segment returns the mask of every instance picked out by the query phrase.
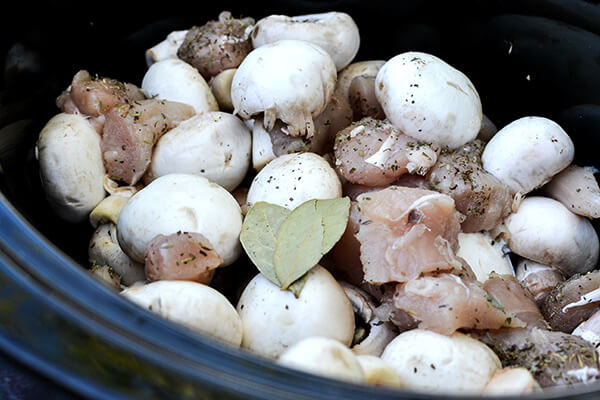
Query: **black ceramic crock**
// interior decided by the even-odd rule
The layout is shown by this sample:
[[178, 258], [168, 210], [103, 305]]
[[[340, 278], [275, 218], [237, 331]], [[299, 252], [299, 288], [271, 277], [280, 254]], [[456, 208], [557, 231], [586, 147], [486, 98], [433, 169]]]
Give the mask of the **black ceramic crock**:
[[[225, 9], [235, 14], [258, 18], [275, 13], [294, 15], [335, 10], [351, 13], [361, 30], [361, 47], [356, 60], [387, 59], [408, 49], [433, 53], [467, 74], [481, 94], [484, 112], [500, 127], [521, 116], [538, 115], [557, 120], [574, 140], [578, 165], [600, 165], [600, 7], [596, 2], [579, 0], [401, 1], [270, 1], [224, 2], [144, 1], [82, 2], [70, 1], [25, 2], [6, 4], [0, 28], [0, 54], [3, 67], [0, 88], [0, 350], [21, 363], [82, 396], [95, 399], [427, 399], [433, 396], [352, 385], [288, 370], [182, 329], [133, 305], [96, 282], [85, 270], [87, 243], [92, 231], [88, 224], [70, 224], [57, 219], [49, 209], [40, 186], [33, 147], [43, 124], [57, 112], [53, 101], [79, 68], [140, 85], [145, 69], [144, 50], [162, 40], [170, 31], [204, 23]], [[535, 394], [528, 398], [599, 399], [600, 384]], [[236, 293], [228, 291], [227, 282], [238, 274], [251, 274], [250, 267], [230, 268], [216, 281], [234, 302]]]

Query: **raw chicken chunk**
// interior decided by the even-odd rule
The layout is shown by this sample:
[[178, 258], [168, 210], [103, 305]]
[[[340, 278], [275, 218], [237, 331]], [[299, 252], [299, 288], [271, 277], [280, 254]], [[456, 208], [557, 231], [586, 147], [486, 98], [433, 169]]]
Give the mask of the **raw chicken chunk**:
[[456, 211], [451, 197], [439, 193], [421, 189], [392, 186], [383, 190], [363, 194], [358, 197], [358, 206], [361, 220], [357, 237], [360, 243], [361, 259], [365, 275], [365, 280], [371, 283], [405, 282], [431, 272], [447, 271], [455, 269], [460, 270], [464, 268], [463, 261], [455, 255], [458, 244], [457, 236], [460, 230], [461, 215]]
[[341, 130], [336, 136], [334, 149], [335, 153], [337, 170], [345, 179], [353, 183], [368, 186], [381, 186], [391, 184], [402, 175], [407, 173], [425, 175], [437, 160], [437, 149], [426, 143], [419, 142], [415, 139], [405, 135], [388, 121], [382, 121], [371, 118], [364, 118]]
[[136, 101], [130, 104], [123, 104], [115, 107], [106, 114], [106, 122], [104, 128], [101, 146], [107, 172], [112, 179], [121, 181], [133, 186], [143, 176], [151, 161], [152, 151], [155, 144], [162, 135], [183, 121], [194, 115], [194, 110], [191, 106], [181, 103], [152, 99], [150, 100]]
[[479, 140], [474, 140], [453, 151], [449, 150], [442, 151], [435, 166], [431, 170], [428, 177], [429, 183], [429, 188], [451, 196], [455, 201], [457, 210], [465, 215], [466, 219], [462, 224], [463, 231], [467, 233], [485, 230], [490, 230], [500, 223], [511, 211], [512, 198], [508, 187], [495, 177], [483, 169], [481, 159], [484, 143]]

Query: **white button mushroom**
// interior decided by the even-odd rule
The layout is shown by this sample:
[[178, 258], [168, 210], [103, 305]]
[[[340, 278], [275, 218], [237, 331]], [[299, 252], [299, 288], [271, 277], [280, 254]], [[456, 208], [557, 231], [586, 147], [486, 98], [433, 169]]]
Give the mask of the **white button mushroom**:
[[471, 81], [462, 73], [435, 56], [429, 54], [416, 52], [407, 52], [394, 57], [384, 64], [377, 75], [375, 83], [376, 95], [388, 119], [407, 135], [424, 141], [456, 148], [474, 139], [480, 130], [482, 118], [482, 108], [479, 96]]
[[312, 136], [314, 129], [313, 118], [319, 115], [325, 108], [333, 93], [337, 74], [333, 60], [322, 48], [309, 42], [294, 40], [283, 40], [254, 49], [242, 62], [234, 76], [231, 91], [234, 113], [247, 120], [264, 111], [264, 124], [269, 132], [278, 118], [288, 125], [289, 133], [294, 136], [303, 135]]
[[505, 225], [508, 232], [507, 242], [513, 252], [522, 256], [540, 263], [555, 266], [568, 276], [589, 271], [595, 267], [599, 257], [599, 246], [598, 237], [589, 220], [572, 213], [558, 201], [547, 198], [535, 196], [524, 199], [516, 213], [509, 215], [505, 221]]
[[459, 233], [458, 236], [459, 247], [456, 254], [467, 262], [475, 274], [478, 281], [484, 283], [488, 278], [491, 273], [515, 275], [514, 273], [510, 259], [508, 255], [509, 251], [505, 251], [505, 243], [503, 239], [494, 240], [488, 232], [478, 232], [476, 233]]
[[296, 153], [278, 157], [272, 161], [257, 174], [250, 187], [247, 200], [250, 205], [259, 201], [263, 201], [293, 209], [305, 202], [312, 199], [331, 199], [341, 197], [342, 193], [341, 183], [336, 172], [325, 159], [313, 153]]
[[231, 88], [233, 77], [238, 68], [231, 68], [223, 71], [214, 77], [211, 83], [210, 87], [213, 94], [221, 110], [226, 111], [233, 111], [233, 105], [231, 97]]
[[351, 16], [342, 12], [326, 12], [328, 13], [313, 14], [289, 17], [284, 15], [272, 15], [262, 19], [257, 22], [251, 35], [253, 47], [255, 48], [281, 40], [292, 39], [310, 42], [323, 48], [331, 57], [335, 63], [337, 70], [341, 70], [349, 64], [357, 54], [360, 44], [360, 37], [358, 28]]
[[252, 134], [252, 161], [253, 167], [256, 171], [260, 171], [263, 167], [276, 158], [274, 151], [271, 137], [268, 131], [264, 127], [263, 122], [263, 118], [259, 117], [253, 125]]
[[349, 91], [353, 80], [358, 77], [370, 77], [375, 78], [381, 68], [385, 64], [385, 60], [370, 60], [368, 61], [360, 61], [349, 65], [339, 72], [337, 82], [336, 80], [335, 92], [341, 95], [345, 99], [350, 103], [349, 95]]
[[200, 283], [184, 281], [157, 281], [146, 285], [133, 287], [126, 289], [121, 292], [124, 297], [145, 308], [169, 320], [187, 327], [192, 330], [237, 347], [241, 343], [243, 332], [242, 321], [234, 308], [222, 294], [210, 287]]
[[183, 173], [203, 176], [231, 191], [235, 189], [244, 178], [249, 168], [251, 148], [251, 134], [241, 120], [231, 114], [220, 112], [207, 112], [188, 119], [162, 136], [155, 147], [149, 172], [151, 179], [173, 173]]
[[572, 162], [574, 155], [574, 144], [563, 129], [556, 123], [548, 119], [540, 117], [524, 117], [510, 123], [495, 134], [485, 147], [482, 156], [483, 167], [507, 185], [515, 193], [519, 192], [524, 195], [548, 182], [553, 176], [565, 168]]
[[238, 302], [237, 309], [244, 326], [244, 335], [242, 346], [257, 354], [267, 357], [276, 358], [292, 345], [307, 337], [320, 336], [332, 338], [346, 345], [350, 345], [354, 332], [354, 315], [352, 307], [342, 288], [326, 269], [318, 266], [310, 271], [303, 288], [298, 298], [290, 291], [280, 289], [261, 274], [257, 275], [245, 288]]
[[60, 113], [50, 119], [40, 133], [36, 148], [40, 166], [40, 173], [42, 184], [50, 204], [54, 210], [61, 218], [73, 222], [78, 222], [86, 219], [88, 215], [105, 196], [105, 192], [103, 187], [105, 171], [100, 144], [100, 136], [82, 115]]
[[113, 223], [107, 223], [99, 226], [94, 232], [88, 246], [88, 259], [92, 265], [106, 265], [110, 267], [121, 277], [121, 281], [125, 286], [129, 286], [137, 282], [146, 280], [144, 269], [144, 265], [134, 261], [125, 254], [119, 245], [117, 237], [117, 226]]
[[501, 396], [520, 395], [530, 393], [540, 389], [540, 387], [533, 377], [530, 371], [521, 367], [517, 367], [513, 368], [505, 368], [497, 372], [488, 383], [485, 388], [483, 393], [487, 395], [497, 395]]
[[599, 171], [593, 167], [580, 167], [575, 165], [571, 165], [552, 178], [550, 182], [542, 188], [544, 194], [559, 201], [574, 213], [591, 218], [600, 218], [600, 188], [594, 174]]
[[167, 35], [166, 39], [147, 50], [146, 51], [146, 62], [148, 67], [157, 62], [168, 59], [176, 59], [178, 49], [183, 42], [188, 30], [182, 30], [180, 31], [174, 31]]
[[89, 219], [92, 226], [95, 228], [101, 224], [111, 222], [115, 224], [117, 223], [120, 212], [129, 199], [133, 195], [133, 191], [121, 191], [104, 198], [92, 211], [89, 215]]
[[316, 336], [304, 339], [295, 344], [283, 353], [278, 360], [278, 364], [310, 373], [336, 379], [357, 383], [363, 383], [365, 379], [364, 373], [360, 364], [357, 358], [352, 351], [338, 341], [325, 337], [320, 337]]
[[379, 357], [370, 355], [357, 355], [357, 358], [364, 372], [366, 383], [373, 385], [385, 386], [403, 387], [402, 382], [397, 372], [386, 362]]
[[139, 262], [143, 262], [146, 249], [153, 238], [160, 234], [167, 235], [178, 232], [196, 232], [205, 236], [224, 261], [223, 266], [229, 265], [235, 261], [241, 252], [239, 238], [242, 222], [241, 210], [237, 202], [227, 190], [201, 176], [185, 174], [168, 174], [157, 179], [133, 196], [123, 208], [119, 217], [117, 233], [120, 246], [131, 258]]
[[493, 351], [481, 342], [461, 333], [456, 332], [451, 337], [421, 329], [415, 329], [401, 334], [387, 346], [381, 357], [385, 361], [397, 372], [406, 388], [415, 390], [439, 393], [480, 393], [484, 388], [486, 384], [501, 367], [501, 362]]
[[210, 88], [204, 79], [195, 68], [181, 60], [177, 59], [166, 59], [153, 64], [148, 70], [145, 75], [142, 82], [142, 88], [147, 97], [179, 102], [192, 106], [196, 113], [218, 110], [218, 104]]

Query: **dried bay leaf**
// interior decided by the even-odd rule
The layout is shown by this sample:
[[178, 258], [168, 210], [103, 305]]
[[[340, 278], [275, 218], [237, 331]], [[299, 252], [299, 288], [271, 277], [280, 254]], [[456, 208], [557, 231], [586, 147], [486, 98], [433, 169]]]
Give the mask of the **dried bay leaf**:
[[316, 212], [315, 203], [311, 200], [299, 206], [288, 215], [281, 225], [276, 237], [276, 242], [274, 254], [274, 261], [275, 271], [283, 289], [287, 289], [289, 285], [299, 278], [320, 261], [322, 255], [321, 251], [324, 233], [321, 216]]
[[251, 260], [262, 274], [273, 283], [279, 286], [282, 286], [275, 272], [273, 261], [276, 242], [276, 235], [281, 225], [291, 211], [283, 207], [265, 202], [256, 202], [250, 209], [244, 219], [240, 235], [241, 244]]
[[348, 222], [351, 202], [348, 197], [324, 200], [317, 200], [315, 205], [317, 213], [321, 214], [324, 230], [324, 234], [322, 247], [321, 251], [323, 255], [329, 252], [338, 241], [339, 241], [345, 230]]

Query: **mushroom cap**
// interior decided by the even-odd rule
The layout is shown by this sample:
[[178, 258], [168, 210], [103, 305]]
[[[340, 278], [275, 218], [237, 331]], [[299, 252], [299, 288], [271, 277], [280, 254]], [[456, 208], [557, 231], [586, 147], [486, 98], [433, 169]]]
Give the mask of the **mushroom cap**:
[[596, 266], [599, 254], [599, 244], [598, 237], [593, 227], [588, 219], [572, 213], [558, 201], [540, 196], [526, 197], [521, 203], [517, 212], [510, 215], [504, 222], [508, 232], [508, 245], [513, 252], [523, 257], [545, 264], [557, 267], [567, 276], [590, 271]]
[[143, 262], [146, 249], [151, 240], [159, 234], [168, 235], [179, 231], [200, 233], [207, 238], [224, 261], [223, 266], [229, 265], [235, 261], [241, 252], [239, 238], [242, 222], [242, 215], [238, 203], [228, 191], [204, 177], [186, 174], [170, 174], [158, 178], [134, 195], [123, 208], [119, 217], [117, 233], [120, 246], [131, 258], [139, 262]]
[[145, 281], [144, 265], [134, 261], [128, 256], [123, 251], [119, 245], [117, 237], [117, 226], [113, 223], [105, 223], [97, 227], [90, 240], [88, 248], [88, 259], [92, 265], [106, 265], [110, 267], [121, 277], [121, 281], [125, 286], [129, 286], [137, 282]]
[[357, 383], [363, 383], [365, 380], [365, 376], [361, 366], [356, 356], [345, 346], [332, 338], [313, 336], [302, 340], [296, 343], [283, 353], [279, 358], [277, 362], [278, 364], [310, 373], [336, 379]]
[[256, 176], [250, 186], [247, 200], [250, 205], [259, 201], [263, 201], [293, 209], [305, 202], [312, 199], [330, 199], [342, 197], [342, 189], [340, 181], [336, 172], [325, 159], [315, 153], [294, 153], [277, 157], [263, 168]]
[[242, 323], [239, 316], [234, 308], [229, 302], [226, 297], [216, 290], [206, 285], [194, 282], [184, 281], [173, 281], [163, 280], [122, 290], [121, 295], [137, 304], [174, 322], [185, 326], [194, 331], [211, 337], [237, 347], [241, 343], [243, 331]]
[[501, 396], [527, 394], [541, 389], [540, 388], [530, 371], [522, 367], [514, 367], [512, 368], [505, 368], [497, 372], [487, 384], [483, 393], [487, 395], [496, 395]]
[[349, 90], [353, 80], [358, 77], [362, 76], [375, 78], [381, 68], [385, 64], [385, 60], [370, 60], [366, 61], [361, 61], [353, 63], [349, 65], [339, 72], [334, 91], [340, 95], [349, 102]]
[[36, 147], [40, 168], [40, 175], [43, 187], [50, 204], [54, 211], [62, 218], [71, 222], [77, 222], [85, 220], [93, 209], [105, 197], [104, 184], [105, 169], [100, 144], [100, 136], [83, 116], [75, 114], [60, 113], [49, 120], [40, 133]]
[[148, 67], [157, 62], [167, 59], [177, 59], [177, 51], [179, 47], [183, 42], [188, 30], [182, 30], [180, 31], [174, 31], [168, 34], [165, 40], [146, 50], [146, 62]]
[[276, 158], [274, 151], [271, 137], [269, 133], [265, 128], [263, 124], [263, 117], [258, 117], [252, 128], [252, 161], [253, 167], [256, 171], [260, 171], [263, 167]]
[[458, 236], [459, 247], [456, 253], [457, 256], [465, 259], [475, 274], [478, 281], [484, 283], [488, 278], [490, 274], [494, 272], [501, 275], [505, 274], [514, 275], [513, 267], [507, 253], [505, 255], [504, 248], [505, 242], [501, 239], [494, 239], [488, 232], [464, 233], [460, 232]]
[[233, 111], [233, 105], [231, 97], [231, 88], [233, 77], [238, 68], [231, 68], [222, 71], [212, 79], [210, 87], [213, 94], [221, 110], [226, 111]]
[[244, 326], [244, 335], [242, 346], [257, 354], [275, 359], [288, 348], [303, 339], [313, 336], [320, 336], [332, 338], [346, 345], [350, 345], [354, 334], [355, 323], [353, 309], [342, 288], [329, 272], [320, 266], [316, 266], [309, 272], [304, 286], [298, 298], [290, 291], [281, 289], [260, 274], [251, 280], [244, 290], [237, 305], [237, 309]]
[[384, 64], [377, 75], [375, 83], [376, 96], [388, 119], [407, 135], [423, 141], [456, 148], [474, 139], [479, 132], [482, 120], [482, 108], [479, 96], [472, 83], [464, 74], [433, 55], [417, 52], [407, 52], [394, 57]]
[[209, 111], [217, 111], [219, 108], [216, 100], [205, 80], [195, 68], [181, 60], [169, 58], [155, 63], [149, 68], [144, 76], [142, 83], [142, 88], [148, 98], [155, 98], [183, 103], [192, 106], [197, 114]]
[[402, 387], [403, 385], [401, 380], [398, 374], [387, 362], [383, 361], [380, 357], [371, 355], [357, 355], [357, 358], [364, 372], [366, 383], [381, 386], [387, 386]]
[[514, 193], [519, 192], [524, 195], [548, 182], [553, 176], [565, 168], [572, 162], [574, 155], [574, 145], [570, 138], [560, 126], [547, 118], [530, 116], [521, 118], [505, 126], [493, 136], [486, 146], [482, 154], [482, 161], [484, 169], [491, 173], [508, 186]]
[[334, 62], [337, 70], [343, 69], [354, 59], [360, 46], [360, 36], [358, 28], [351, 16], [342, 12], [329, 12], [323, 13], [295, 16], [291, 17], [283, 15], [271, 15], [262, 19], [257, 22], [251, 35], [253, 47], [257, 48], [281, 40], [302, 40], [312, 43], [321, 47], [330, 55]]
[[95, 228], [104, 223], [108, 222], [117, 223], [120, 212], [129, 199], [133, 195], [133, 191], [127, 191], [123, 190], [104, 198], [89, 214], [89, 220], [92, 226]]
[[229, 191], [234, 190], [243, 180], [249, 167], [251, 150], [251, 137], [250, 133], [242, 121], [231, 114], [215, 111], [197, 115], [181, 123], [161, 137], [155, 147], [150, 168], [150, 177], [155, 178], [174, 173], [183, 173], [203, 176], [220, 185]]
[[282, 40], [254, 49], [241, 63], [233, 78], [231, 95], [235, 113], [248, 120], [258, 113], [265, 112], [265, 125], [269, 131], [277, 118], [288, 124], [290, 134], [311, 136], [314, 128], [312, 119], [320, 114], [325, 108], [333, 93], [337, 74], [333, 60], [321, 47], [308, 42], [297, 40]]
[[386, 348], [381, 357], [385, 361], [398, 373], [405, 387], [409, 389], [439, 393], [480, 393], [496, 371], [501, 370], [501, 362], [493, 351], [484, 344], [466, 335], [457, 332], [450, 336], [447, 336], [423, 329], [415, 329], [403, 333], [396, 337]]

